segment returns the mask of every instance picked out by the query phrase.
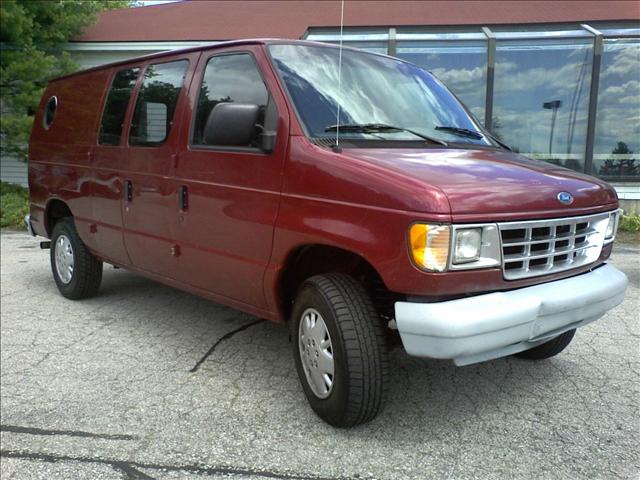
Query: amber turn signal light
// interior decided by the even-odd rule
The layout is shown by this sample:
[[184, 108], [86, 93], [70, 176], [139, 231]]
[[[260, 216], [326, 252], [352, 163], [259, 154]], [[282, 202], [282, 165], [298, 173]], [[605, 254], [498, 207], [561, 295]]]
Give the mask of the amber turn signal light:
[[446, 270], [449, 256], [450, 240], [450, 227], [446, 225], [436, 225], [416, 223], [412, 225], [409, 230], [409, 246], [414, 263], [420, 268], [425, 270], [441, 272]]

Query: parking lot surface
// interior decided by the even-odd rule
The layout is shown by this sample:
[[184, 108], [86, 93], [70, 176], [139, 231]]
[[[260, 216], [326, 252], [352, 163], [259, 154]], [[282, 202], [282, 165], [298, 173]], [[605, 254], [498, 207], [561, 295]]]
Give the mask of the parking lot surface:
[[1, 479], [64, 478], [82, 479], [283, 478], [367, 479], [490, 478], [530, 479], [535, 478], [637, 478], [640, 474], [640, 248], [629, 245], [617, 245], [612, 262], [626, 273], [631, 281], [625, 302], [595, 323], [581, 329], [567, 350], [553, 359], [536, 363], [510, 358], [459, 368], [447, 362], [413, 359], [400, 350], [391, 353], [390, 393], [386, 408], [375, 421], [351, 430], [337, 430], [319, 420], [308, 406], [297, 379], [286, 329], [106, 265], [100, 296], [76, 303], [59, 296], [49, 270], [48, 251], [40, 251], [37, 240], [19, 232], [1, 233]]

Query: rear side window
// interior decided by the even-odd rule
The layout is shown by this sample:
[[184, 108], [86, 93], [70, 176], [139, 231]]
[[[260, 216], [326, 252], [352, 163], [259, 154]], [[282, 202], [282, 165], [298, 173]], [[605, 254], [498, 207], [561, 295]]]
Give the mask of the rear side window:
[[46, 104], [43, 119], [43, 127], [48, 130], [52, 124], [54, 119], [58, 104], [58, 100], [56, 96], [51, 96]]
[[110, 89], [105, 106], [101, 123], [99, 135], [99, 144], [106, 145], [119, 145], [125, 118], [126, 110], [140, 70], [140, 68], [132, 68], [120, 71], [115, 76]]
[[[267, 123], [271, 123], [270, 119], [275, 115], [265, 114], [269, 100], [269, 95], [256, 64], [250, 54], [234, 54], [230, 55], [213, 56], [207, 63], [200, 91], [192, 139], [192, 143], [198, 145], [204, 145], [203, 136], [204, 128], [211, 111], [218, 103], [230, 102], [256, 104], [261, 107], [262, 113], [258, 124], [265, 128], [265, 116], [267, 117]], [[269, 125], [266, 129], [273, 130], [275, 126]], [[277, 116], [273, 122], [277, 121]]]
[[137, 99], [129, 136], [129, 144], [136, 146], [157, 146], [163, 143], [168, 137], [173, 120], [174, 113], [188, 65], [187, 59], [174, 62], [150, 65], [145, 72], [142, 85]]

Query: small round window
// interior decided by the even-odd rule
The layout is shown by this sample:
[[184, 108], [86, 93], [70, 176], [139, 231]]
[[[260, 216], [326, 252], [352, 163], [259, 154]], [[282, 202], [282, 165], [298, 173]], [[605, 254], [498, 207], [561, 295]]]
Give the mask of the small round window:
[[58, 103], [58, 100], [56, 96], [52, 96], [47, 102], [45, 109], [43, 120], [43, 125], [45, 129], [49, 129], [52, 124], [54, 120], [55, 115]]

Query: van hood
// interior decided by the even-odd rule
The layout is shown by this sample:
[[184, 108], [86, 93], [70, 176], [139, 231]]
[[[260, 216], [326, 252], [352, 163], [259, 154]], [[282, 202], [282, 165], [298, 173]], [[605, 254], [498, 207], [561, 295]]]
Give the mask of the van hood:
[[[342, 154], [371, 163], [422, 182], [427, 186], [439, 188], [446, 196], [449, 202], [453, 219], [460, 221], [476, 221], [578, 215], [616, 207], [617, 197], [615, 190], [604, 181], [545, 162], [535, 160], [504, 150], [472, 149], [344, 149]], [[568, 192], [573, 196], [573, 202], [567, 206], [557, 199], [559, 192]]]

